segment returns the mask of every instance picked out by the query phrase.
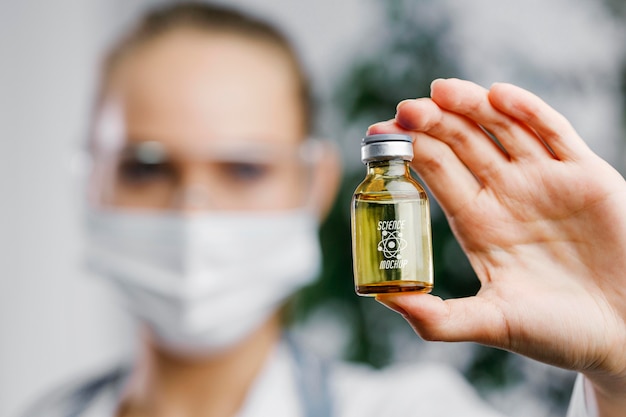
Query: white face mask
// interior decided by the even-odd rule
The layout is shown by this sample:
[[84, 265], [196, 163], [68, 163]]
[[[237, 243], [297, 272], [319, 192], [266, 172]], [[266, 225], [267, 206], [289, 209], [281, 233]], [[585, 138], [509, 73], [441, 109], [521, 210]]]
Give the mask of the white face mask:
[[117, 211], [90, 211], [87, 217], [88, 243], [87, 258], [88, 266], [111, 280], [119, 291], [131, 312], [151, 328], [160, 347], [184, 355], [207, 355], [230, 347], [250, 334], [275, 313], [288, 296], [313, 280], [318, 275], [321, 258], [315, 217], [305, 209], [284, 212], [230, 213], [211, 212], [187, 217], [181, 215], [157, 213], [133, 213]]

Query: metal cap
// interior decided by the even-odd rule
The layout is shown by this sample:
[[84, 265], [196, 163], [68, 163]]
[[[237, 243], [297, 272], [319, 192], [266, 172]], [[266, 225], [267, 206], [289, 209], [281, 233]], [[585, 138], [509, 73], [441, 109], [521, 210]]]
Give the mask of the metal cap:
[[361, 156], [362, 162], [365, 163], [373, 161], [377, 161], [393, 159], [401, 159], [411, 161], [414, 155], [412, 145], [413, 140], [410, 136], [401, 134], [376, 134], [367, 136], [362, 139]]

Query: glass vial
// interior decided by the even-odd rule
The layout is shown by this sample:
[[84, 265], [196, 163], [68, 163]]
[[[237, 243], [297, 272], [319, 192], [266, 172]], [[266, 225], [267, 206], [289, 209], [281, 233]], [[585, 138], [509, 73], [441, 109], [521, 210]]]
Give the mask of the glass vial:
[[423, 187], [411, 177], [409, 163], [413, 158], [412, 138], [406, 135], [394, 134], [369, 135], [362, 140], [361, 159], [367, 166], [367, 174], [363, 182], [356, 188], [351, 205], [352, 239], [355, 289], [357, 294], [367, 296], [386, 293], [409, 292], [430, 292], [433, 286], [433, 271], [430, 214], [428, 197]]

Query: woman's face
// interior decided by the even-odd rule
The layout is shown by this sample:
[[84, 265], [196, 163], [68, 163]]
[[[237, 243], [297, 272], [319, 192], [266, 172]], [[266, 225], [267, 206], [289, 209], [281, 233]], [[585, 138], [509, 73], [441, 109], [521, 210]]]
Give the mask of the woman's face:
[[[296, 75], [290, 61], [279, 48], [242, 36], [216, 33], [210, 34], [189, 30], [177, 30], [147, 43], [125, 58], [113, 70], [100, 114], [108, 113], [108, 134], [96, 133], [94, 151], [100, 203], [109, 206], [127, 208], [189, 211], [204, 210], [276, 210], [296, 207], [303, 204], [307, 173], [299, 153], [305, 134], [305, 120]], [[117, 127], [111, 130], [111, 114]]]

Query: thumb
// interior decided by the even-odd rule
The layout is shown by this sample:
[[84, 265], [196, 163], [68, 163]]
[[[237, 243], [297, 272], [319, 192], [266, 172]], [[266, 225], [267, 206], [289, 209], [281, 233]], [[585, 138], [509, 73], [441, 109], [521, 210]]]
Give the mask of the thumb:
[[509, 349], [509, 327], [502, 311], [490, 301], [475, 296], [464, 298], [445, 300], [429, 294], [414, 293], [416, 294], [378, 295], [375, 299], [403, 316], [423, 339], [431, 341], [444, 341], [448, 342], [471, 341], [487, 345]]

